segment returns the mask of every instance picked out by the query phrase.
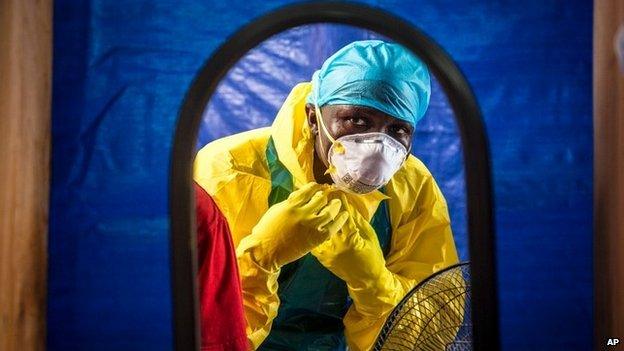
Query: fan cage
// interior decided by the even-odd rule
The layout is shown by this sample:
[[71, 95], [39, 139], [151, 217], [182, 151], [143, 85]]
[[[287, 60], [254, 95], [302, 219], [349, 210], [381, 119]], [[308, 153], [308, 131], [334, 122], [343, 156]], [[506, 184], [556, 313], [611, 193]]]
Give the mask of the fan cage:
[[410, 350], [461, 351], [472, 350], [472, 330], [470, 284], [470, 262], [463, 262], [442, 269], [421, 282], [408, 293], [389, 315], [374, 345], [374, 350], [397, 351]]

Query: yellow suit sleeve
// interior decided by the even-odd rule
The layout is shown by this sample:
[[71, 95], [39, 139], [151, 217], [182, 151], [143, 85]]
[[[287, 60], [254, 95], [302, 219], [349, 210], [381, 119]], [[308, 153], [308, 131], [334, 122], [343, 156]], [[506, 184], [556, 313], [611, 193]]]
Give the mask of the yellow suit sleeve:
[[[458, 257], [453, 238], [446, 202], [439, 188], [431, 176], [427, 175], [422, 183], [412, 209], [406, 213], [393, 213], [391, 206], [391, 222], [400, 224], [393, 228], [391, 250], [385, 262], [387, 270], [375, 285], [361, 289], [349, 289], [353, 302], [344, 319], [345, 333], [349, 347], [353, 350], [369, 350], [372, 346], [390, 312], [414, 286], [436, 271], [458, 262]], [[409, 196], [407, 191], [404, 192], [389, 186], [389, 196], [394, 197]]]
[[237, 255], [242, 285], [242, 290], [243, 304], [247, 325], [246, 331], [249, 342], [253, 349], [257, 349], [268, 335], [270, 331], [273, 319], [276, 317], [279, 306], [279, 299], [277, 295], [279, 270], [274, 272], [266, 270], [255, 262], [249, 251], [237, 250]]

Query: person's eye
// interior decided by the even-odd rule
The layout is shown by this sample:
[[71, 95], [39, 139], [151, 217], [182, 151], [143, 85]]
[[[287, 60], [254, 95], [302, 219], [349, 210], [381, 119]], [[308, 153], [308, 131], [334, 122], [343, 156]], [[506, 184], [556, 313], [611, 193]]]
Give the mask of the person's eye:
[[398, 135], [410, 135], [411, 133], [410, 129], [406, 127], [402, 126], [396, 126], [393, 128], [393, 132]]
[[357, 126], [361, 126], [363, 127], [368, 125], [368, 120], [365, 118], [355, 116], [353, 117], [349, 117], [348, 119], [350, 123]]

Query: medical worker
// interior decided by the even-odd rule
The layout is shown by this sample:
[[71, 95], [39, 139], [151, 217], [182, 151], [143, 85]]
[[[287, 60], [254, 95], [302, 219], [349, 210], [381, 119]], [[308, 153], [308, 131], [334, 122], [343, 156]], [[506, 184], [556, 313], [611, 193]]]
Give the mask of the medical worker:
[[458, 261], [445, 200], [434, 179], [423, 163], [410, 154], [414, 129], [427, 110], [430, 96], [430, 77], [426, 66], [408, 50], [398, 44], [369, 40], [353, 42], [332, 55], [313, 76], [311, 82], [296, 85], [284, 102], [271, 127], [253, 130], [214, 141], [200, 150], [195, 159], [194, 179], [215, 201], [227, 220], [231, 230], [239, 267], [248, 340], [252, 348], [266, 350], [339, 350], [348, 345], [351, 350], [367, 350], [371, 348], [387, 316], [410, 289], [434, 272]]

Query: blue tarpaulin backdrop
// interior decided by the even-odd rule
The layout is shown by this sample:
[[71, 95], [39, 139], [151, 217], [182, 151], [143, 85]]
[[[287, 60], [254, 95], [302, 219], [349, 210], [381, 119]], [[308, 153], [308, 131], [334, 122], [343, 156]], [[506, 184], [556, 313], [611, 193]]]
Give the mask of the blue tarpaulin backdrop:
[[[168, 172], [177, 114], [185, 93], [201, 65], [226, 38], [249, 21], [291, 1], [156, 1], [136, 0], [124, 2], [56, 0], [54, 18], [53, 143], [49, 247], [48, 344], [49, 350], [171, 350], [171, 308], [168, 263]], [[366, 1], [407, 20], [423, 30], [449, 52], [466, 75], [482, 108], [491, 148], [494, 181], [502, 342], [505, 350], [586, 350], [591, 348], [592, 320], [592, 167], [591, 68], [592, 1], [409, 1]], [[374, 37], [374, 33], [337, 26], [311, 26], [292, 30], [264, 44], [236, 66], [221, 86], [204, 119], [198, 145], [220, 136], [269, 123], [292, 83], [309, 79], [310, 74], [334, 49], [351, 40]], [[448, 105], [441, 90], [435, 84], [432, 108], [419, 128], [413, 151], [432, 169], [449, 202], [456, 238], [463, 257], [467, 259], [463, 171], [460, 157], [461, 147]], [[239, 119], [224, 119], [230, 112]], [[282, 47], [296, 47], [290, 53]]]

